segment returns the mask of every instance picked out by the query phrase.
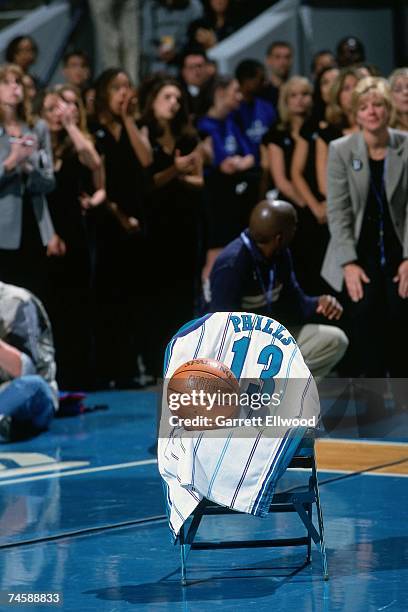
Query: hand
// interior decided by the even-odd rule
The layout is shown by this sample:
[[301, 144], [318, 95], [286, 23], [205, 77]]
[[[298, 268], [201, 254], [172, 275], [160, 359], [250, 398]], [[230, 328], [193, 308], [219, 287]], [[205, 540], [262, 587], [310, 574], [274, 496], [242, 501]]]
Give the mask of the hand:
[[20, 138], [15, 138], [11, 139], [11, 152], [8, 159], [9, 159], [14, 167], [27, 160], [38, 147], [37, 139], [35, 135], [27, 135]]
[[195, 34], [195, 40], [206, 49], [208, 49], [216, 45], [217, 41], [217, 38], [214, 31], [204, 28], [198, 28]]
[[54, 234], [49, 242], [47, 246], [47, 256], [53, 256], [60, 257], [66, 255], [66, 245], [64, 241], [56, 234]]
[[102, 204], [106, 201], [106, 192], [103, 188], [96, 190], [91, 196], [87, 193], [83, 192], [79, 197], [80, 204], [84, 214], [90, 209], [98, 206]]
[[358, 264], [351, 263], [344, 266], [344, 278], [347, 290], [350, 297], [353, 302], [357, 302], [362, 299], [364, 294], [363, 287], [363, 283], [369, 284], [370, 280], [363, 270]]
[[125, 97], [121, 105], [121, 114], [123, 121], [127, 118], [134, 118], [135, 116], [137, 104], [137, 93], [135, 89], [131, 88]]
[[232, 157], [228, 157], [224, 159], [221, 163], [219, 167], [221, 172], [228, 175], [232, 175], [238, 171], [236, 160], [236, 156]]
[[327, 204], [324, 200], [324, 202], [320, 202], [318, 206], [315, 207], [312, 211], [312, 212], [316, 219], [318, 223], [323, 225], [327, 223]]
[[343, 312], [343, 308], [336, 298], [330, 295], [323, 295], [319, 297], [318, 304], [316, 311], [317, 314], [322, 314], [326, 318], [330, 320], [337, 320], [341, 317]]
[[57, 110], [63, 126], [66, 129], [75, 124], [76, 114], [77, 113], [76, 109], [73, 105], [69, 105], [61, 99], [57, 103]]
[[408, 297], [408, 260], [403, 260], [399, 266], [397, 274], [392, 280], [399, 283], [398, 288], [398, 293], [400, 297], [404, 299]]
[[182, 156], [178, 148], [175, 152], [174, 164], [177, 170], [182, 174], [188, 174], [194, 171], [196, 164], [196, 154], [197, 153], [193, 152], [188, 155]]

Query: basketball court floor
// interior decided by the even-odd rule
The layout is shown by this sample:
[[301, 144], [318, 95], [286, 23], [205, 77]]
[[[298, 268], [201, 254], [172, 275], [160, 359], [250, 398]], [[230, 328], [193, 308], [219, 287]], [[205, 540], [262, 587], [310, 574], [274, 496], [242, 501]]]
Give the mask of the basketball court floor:
[[[90, 393], [87, 404], [108, 404], [108, 409], [74, 417], [55, 420], [50, 431], [30, 442], [2, 445], [0, 449], [0, 572], [1, 610], [13, 609], [6, 605], [8, 593], [59, 593], [63, 604], [19, 604], [15, 609], [114, 612], [143, 610], [179, 612], [183, 611], [236, 610], [317, 612], [322, 611], [372, 612], [377, 611], [406, 612], [408, 597], [408, 448], [402, 433], [408, 415], [399, 415], [385, 441], [350, 441], [347, 429], [336, 433], [337, 438], [319, 441], [317, 451], [330, 577], [328, 583], [322, 580], [319, 551], [314, 547], [311, 566], [301, 567], [306, 553], [302, 548], [252, 549], [212, 551], [191, 551], [189, 559], [189, 586], [181, 587], [178, 548], [172, 544], [166, 520], [162, 488], [155, 457], [156, 421], [156, 399], [154, 391], [136, 392]], [[261, 519], [248, 516], [208, 517], [201, 528], [207, 539], [240, 537], [246, 539], [300, 534], [302, 530], [295, 516], [284, 514]], [[282, 488], [298, 483], [305, 476], [300, 472], [290, 472], [281, 483]]]

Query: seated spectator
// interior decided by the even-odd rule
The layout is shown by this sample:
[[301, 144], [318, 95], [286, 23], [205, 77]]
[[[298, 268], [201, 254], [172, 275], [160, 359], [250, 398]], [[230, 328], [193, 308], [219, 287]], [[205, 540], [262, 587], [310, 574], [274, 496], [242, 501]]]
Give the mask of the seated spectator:
[[241, 61], [236, 69], [235, 74], [240, 86], [242, 97], [239, 107], [233, 114], [234, 119], [240, 127], [251, 145], [251, 152], [255, 159], [256, 165], [259, 166], [260, 160], [260, 146], [264, 135], [268, 130], [276, 121], [276, 113], [272, 104], [259, 97], [259, 94], [262, 90], [265, 79], [265, 71], [263, 65], [256, 60], [249, 59]]
[[338, 65], [342, 68], [354, 65], [365, 61], [365, 49], [363, 43], [356, 37], [352, 36], [348, 36], [341, 39], [338, 43], [336, 49], [336, 57]]
[[51, 328], [47, 315], [40, 301], [25, 289], [0, 282], [0, 440], [10, 441], [32, 437], [47, 429], [58, 407], [58, 391], [55, 379], [56, 370]]
[[389, 80], [393, 105], [390, 123], [390, 126], [399, 130], [408, 131], [408, 68], [404, 67], [396, 70], [390, 75]]
[[205, 52], [196, 47], [186, 49], [181, 58], [180, 67], [180, 75], [182, 84], [185, 91], [189, 113], [193, 120], [197, 117], [203, 115], [208, 108], [212, 78], [211, 80], [208, 75], [207, 62]]
[[283, 201], [268, 202], [263, 200], [252, 211], [248, 228], [238, 237], [226, 246], [214, 263], [210, 278], [210, 311], [245, 311], [272, 317], [287, 327], [297, 341], [306, 364], [314, 376], [320, 378], [327, 375], [344, 354], [348, 344], [346, 336], [339, 328], [327, 325], [306, 324], [317, 314], [331, 320], [338, 320], [342, 314], [342, 307], [333, 296], [327, 295], [312, 297], [305, 294], [297, 281], [293, 268], [289, 247], [296, 230], [297, 215], [292, 205]]
[[226, 38], [236, 31], [238, 27], [238, 23], [235, 17], [234, 4], [234, 0], [203, 0], [205, 13], [203, 17], [191, 23], [189, 30], [189, 36], [190, 42], [201, 46], [203, 50], [207, 50], [213, 47], [219, 42]]
[[326, 49], [322, 49], [314, 54], [312, 59], [311, 66], [311, 72], [313, 81], [317, 81], [316, 80], [323, 69], [329, 66], [336, 66], [336, 60], [334, 55], [331, 51]]
[[176, 75], [177, 71], [177, 63], [179, 55], [188, 42], [188, 28], [190, 23], [202, 16], [203, 8], [200, 0], [145, 0], [143, 7], [142, 51], [144, 62], [144, 74], [163, 71], [169, 74]]
[[91, 72], [90, 71], [90, 66], [89, 59], [86, 53], [80, 50], [74, 50], [65, 54], [63, 60], [63, 72], [65, 79], [67, 85], [71, 85], [83, 91], [89, 80]]
[[198, 129], [204, 141], [203, 147], [205, 152], [207, 166], [205, 176], [205, 207], [208, 225], [208, 238], [206, 263], [202, 273], [203, 282], [207, 281], [213, 262], [222, 248], [245, 228], [258, 191], [258, 179], [251, 174], [255, 161], [251, 145], [231, 115], [237, 109], [242, 99], [238, 82], [231, 77], [217, 77], [214, 81], [211, 106], [207, 114], [198, 121]]
[[287, 41], [276, 41], [268, 46], [266, 54], [265, 62], [268, 75], [267, 82], [263, 90], [262, 95], [267, 100], [272, 103], [275, 108], [277, 107], [279, 94], [279, 89], [284, 82], [288, 80], [293, 62], [293, 52], [292, 47]]

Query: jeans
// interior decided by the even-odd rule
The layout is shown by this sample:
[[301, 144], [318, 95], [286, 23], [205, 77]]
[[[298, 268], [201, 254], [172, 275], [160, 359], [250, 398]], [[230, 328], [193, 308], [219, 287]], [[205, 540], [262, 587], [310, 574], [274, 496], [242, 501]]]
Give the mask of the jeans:
[[29, 437], [47, 429], [54, 415], [53, 393], [50, 387], [44, 379], [37, 375], [28, 375], [14, 379], [4, 390], [0, 390], [0, 415], [12, 416], [13, 424], [19, 431], [23, 437], [25, 432]]

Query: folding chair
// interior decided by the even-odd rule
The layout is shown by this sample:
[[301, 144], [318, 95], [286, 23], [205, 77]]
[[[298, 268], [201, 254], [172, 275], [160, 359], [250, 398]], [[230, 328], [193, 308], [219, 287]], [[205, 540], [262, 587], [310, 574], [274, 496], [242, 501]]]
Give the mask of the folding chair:
[[[303, 438], [288, 468], [304, 468], [312, 470], [307, 485], [293, 488], [284, 492], [275, 494], [268, 513], [279, 512], [296, 512], [299, 516], [307, 531], [306, 535], [302, 537], [264, 540], [255, 540], [195, 542], [194, 540], [203, 517], [213, 515], [244, 514], [228, 508], [218, 505], [204, 498], [192, 514], [188, 528], [184, 523], [179, 534], [179, 540], [181, 556], [181, 582], [183, 586], [187, 586], [187, 558], [190, 550], [211, 550], [215, 549], [299, 546], [307, 546], [307, 553], [305, 565], [310, 564], [311, 558], [311, 540], [320, 548], [322, 566], [323, 580], [329, 580], [324, 534], [323, 516], [320, 500], [315, 458], [313, 438]], [[313, 504], [316, 504], [318, 524], [318, 532], [314, 525], [312, 514]]]

